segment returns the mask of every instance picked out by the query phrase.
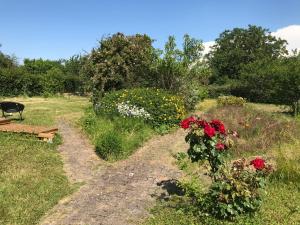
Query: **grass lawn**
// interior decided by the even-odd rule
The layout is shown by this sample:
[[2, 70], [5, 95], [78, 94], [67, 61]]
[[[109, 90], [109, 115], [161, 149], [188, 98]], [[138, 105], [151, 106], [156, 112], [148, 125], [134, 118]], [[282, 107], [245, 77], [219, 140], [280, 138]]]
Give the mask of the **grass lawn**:
[[[58, 202], [63, 197], [73, 192], [75, 187], [70, 185], [63, 171], [63, 163], [59, 154], [56, 150], [59, 143], [61, 142], [60, 137], [56, 137], [54, 143], [50, 144], [37, 140], [34, 136], [22, 134], [13, 134], [0, 132], [0, 224], [36, 224], [42, 216]], [[84, 110], [89, 104], [88, 98], [69, 96], [71, 97], [31, 98], [0, 98], [0, 100], [8, 100], [17, 101], [25, 104], [24, 119], [23, 123], [37, 125], [54, 125], [57, 118], [62, 117], [71, 121], [75, 124], [81, 116]]]
[[[263, 225], [292, 225], [300, 224], [300, 138], [298, 134], [300, 134], [299, 121], [289, 116], [283, 115], [279, 113], [280, 108], [273, 105], [255, 104], [249, 104], [245, 109], [219, 108], [213, 108], [214, 100], [209, 100], [198, 106], [198, 109], [204, 110], [210, 108], [206, 115], [208, 118], [218, 118], [224, 121], [225, 125], [238, 131], [241, 137], [237, 142], [233, 150], [232, 157], [237, 158], [261, 155], [265, 158], [275, 162], [275, 171], [270, 178], [263, 196], [263, 203], [260, 210], [255, 215], [245, 215], [237, 218], [233, 221], [220, 220], [216, 219], [211, 216], [200, 213], [201, 209], [194, 208], [191, 203], [189, 197], [173, 196], [169, 201], [159, 201], [156, 207], [152, 209], [152, 216], [142, 224], [147, 225], [182, 225], [211, 224], [215, 225], [222, 224], [237, 224], [244, 225], [248, 224]], [[181, 162], [184, 167], [184, 171], [187, 175], [192, 173], [197, 176], [199, 165], [192, 163], [188, 162]], [[198, 181], [200, 186], [204, 187], [205, 192], [207, 184], [199, 172]], [[245, 119], [249, 125], [244, 126]]]
[[[26, 97], [2, 98], [0, 96], [0, 101], [14, 101], [23, 103], [25, 106], [25, 110], [23, 114], [25, 119], [22, 123], [34, 125], [51, 125], [55, 124], [55, 120], [58, 118], [64, 118], [72, 122], [78, 122], [78, 120], [83, 114], [86, 107], [90, 105], [89, 99], [84, 97], [72, 96], [68, 96], [66, 97], [48, 97], [50, 98], [36, 97], [32, 98]], [[18, 113], [13, 117], [18, 119]]]

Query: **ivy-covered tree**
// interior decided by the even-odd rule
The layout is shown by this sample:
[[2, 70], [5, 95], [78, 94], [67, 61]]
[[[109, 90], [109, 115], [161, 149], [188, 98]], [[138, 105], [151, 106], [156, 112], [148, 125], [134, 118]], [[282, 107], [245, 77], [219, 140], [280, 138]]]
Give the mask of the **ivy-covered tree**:
[[236, 79], [240, 79], [240, 72], [242, 67], [257, 60], [270, 59], [276, 59], [286, 54], [287, 54], [286, 46], [287, 42], [279, 38], [272, 36], [268, 29], [265, 29], [259, 26], [249, 25], [248, 28], [235, 28], [232, 30], [226, 30], [216, 39], [216, 43], [212, 46], [211, 51], [208, 56], [210, 64], [214, 73], [214, 78], [218, 80], [223, 78]]
[[152, 46], [152, 40], [149, 36], [138, 34], [130, 36], [127, 36], [121, 33], [118, 33], [104, 38], [99, 42], [99, 46], [93, 49], [87, 60], [87, 66], [92, 74], [93, 85], [95, 92], [101, 95], [106, 91], [114, 89], [118, 89], [138, 86], [147, 85], [147, 77], [151, 74], [150, 69], [156, 57], [155, 50]]

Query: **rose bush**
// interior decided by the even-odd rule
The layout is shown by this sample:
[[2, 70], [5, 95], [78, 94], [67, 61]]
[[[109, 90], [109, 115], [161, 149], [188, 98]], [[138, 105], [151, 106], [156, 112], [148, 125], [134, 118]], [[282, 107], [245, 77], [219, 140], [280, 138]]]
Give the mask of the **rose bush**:
[[249, 161], [243, 159], [237, 160], [232, 163], [225, 162], [226, 157], [230, 148], [233, 144], [229, 136], [240, 137], [236, 131], [227, 131], [222, 121], [216, 119], [211, 121], [207, 121], [195, 116], [191, 116], [183, 120], [180, 124], [183, 129], [188, 130], [186, 140], [189, 144], [188, 155], [192, 162], [203, 160], [207, 160], [211, 168], [210, 176], [212, 180], [208, 193], [200, 196], [201, 190], [195, 189], [193, 183], [186, 183], [182, 185], [187, 195], [193, 199], [193, 203], [197, 205], [200, 210], [219, 218], [233, 219], [234, 217], [243, 213], [255, 212], [260, 207], [261, 201], [261, 194], [260, 190], [264, 187], [267, 176], [272, 172], [272, 168], [262, 157], [257, 157]]
[[213, 120], [209, 122], [194, 116], [184, 119], [180, 124], [183, 129], [189, 129], [189, 133], [186, 137], [186, 141], [191, 145], [188, 150], [188, 154], [192, 162], [202, 160], [208, 160], [211, 167], [211, 177], [218, 171], [219, 167], [223, 164], [225, 156], [227, 155], [227, 149], [231, 146], [232, 142], [227, 135], [225, 127], [223, 123], [219, 120]]

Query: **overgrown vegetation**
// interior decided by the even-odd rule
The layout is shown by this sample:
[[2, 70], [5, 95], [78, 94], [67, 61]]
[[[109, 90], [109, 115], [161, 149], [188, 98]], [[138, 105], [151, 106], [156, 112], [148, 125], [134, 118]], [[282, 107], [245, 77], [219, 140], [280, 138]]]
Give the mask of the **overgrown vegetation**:
[[[96, 114], [103, 114], [107, 116], [126, 116], [121, 111], [121, 103], [134, 106], [138, 108], [142, 109], [150, 115], [148, 117], [142, 116], [142, 119], [147, 120], [148, 123], [155, 127], [158, 127], [162, 125], [167, 125], [171, 126], [175, 124], [178, 124], [185, 114], [186, 112], [184, 105], [183, 99], [179, 96], [173, 95], [166, 91], [159, 89], [155, 89], [146, 88], [142, 89], [130, 89], [107, 93], [96, 106]], [[127, 116], [135, 116], [134, 112], [131, 108], [127, 108], [128, 114]]]
[[249, 28], [235, 28], [231, 30], [227, 30], [220, 34], [220, 35], [208, 56], [208, 61], [213, 72], [210, 80], [212, 85], [209, 89], [209, 93], [211, 97], [217, 97], [221, 95], [230, 95], [241, 96], [253, 102], [268, 103], [290, 106], [290, 111], [296, 115], [299, 113], [299, 105], [300, 95], [299, 84], [300, 80], [299, 65], [300, 61], [299, 52], [294, 51], [294, 55], [289, 55], [286, 48], [287, 42], [279, 38], [274, 37], [268, 30], [257, 26], [249, 25]]
[[[236, 138], [234, 147], [236, 150], [232, 157], [243, 157], [253, 159], [255, 155], [262, 155], [275, 166], [275, 170], [271, 175], [266, 187], [266, 192], [260, 193], [262, 204], [258, 212], [246, 215], [238, 215], [232, 220], [221, 220], [217, 218], [219, 214], [215, 214], [211, 217], [213, 210], [205, 211], [206, 207], [210, 206], [215, 209], [219, 200], [211, 200], [205, 203], [204, 194], [208, 192], [208, 188], [211, 183], [206, 181], [203, 177], [203, 173], [207, 172], [204, 166], [199, 166], [198, 162], [193, 163], [183, 156], [177, 158], [180, 167], [186, 175], [180, 182], [180, 188], [185, 189], [185, 195], [181, 196], [174, 195], [160, 202], [152, 211], [153, 217], [148, 219], [145, 224], [232, 224], [298, 224], [300, 221], [300, 210], [297, 204], [300, 198], [299, 162], [300, 156], [298, 151], [299, 147], [299, 138], [297, 134], [300, 130], [298, 121], [282, 115], [266, 112], [269, 109], [258, 111], [251, 107], [240, 107], [226, 106], [212, 109], [205, 114], [212, 118], [217, 118], [224, 119], [224, 124], [230, 129], [236, 131], [240, 138]], [[227, 182], [221, 182], [213, 192], [214, 193], [221, 191], [228, 194], [230, 190], [226, 185]], [[238, 172], [245, 164], [243, 160], [234, 162], [235, 168], [234, 173]], [[247, 126], [238, 122], [243, 118], [251, 118], [255, 119], [249, 121]], [[262, 139], [259, 138], [263, 132], [263, 139], [272, 141], [266, 141], [264, 148], [260, 147]], [[229, 209], [229, 214], [236, 211], [233, 204], [231, 208], [218, 208], [221, 210]], [[263, 164], [251, 161], [259, 169]], [[248, 132], [252, 127], [257, 129], [257, 132]], [[240, 128], [238, 129], [232, 129], [233, 125]], [[240, 186], [241, 190], [245, 182], [243, 181]], [[232, 197], [223, 195], [229, 200]], [[234, 178], [231, 177], [225, 180], [229, 181]], [[289, 138], [283, 138], [287, 133]], [[249, 146], [248, 150], [242, 146]], [[249, 207], [252, 207], [249, 201]], [[258, 118], [257, 123], [255, 118]]]
[[95, 104], [95, 110], [89, 109], [82, 121], [83, 126], [93, 141], [95, 145], [97, 153], [103, 158], [107, 160], [114, 160], [121, 159], [129, 155], [155, 132], [164, 132], [174, 126], [176, 126], [186, 113], [183, 101], [181, 97], [173, 95], [166, 91], [158, 89], [145, 88], [143, 89], [129, 89], [111, 92], [106, 94], [99, 103]]
[[246, 104], [246, 100], [245, 99], [241, 97], [229, 96], [219, 96], [217, 99], [217, 104], [221, 106], [244, 106]]
[[220, 106], [213, 108], [207, 112], [205, 116], [211, 118], [220, 118], [229, 129], [236, 132], [239, 137], [233, 137], [235, 143], [232, 150], [236, 154], [241, 156], [252, 155], [258, 152], [264, 152], [272, 147], [285, 142], [290, 142], [299, 137], [298, 133], [294, 131], [299, 129], [300, 125], [290, 118], [281, 115], [257, 110], [253, 107], [247, 105], [243, 107], [235, 106]]

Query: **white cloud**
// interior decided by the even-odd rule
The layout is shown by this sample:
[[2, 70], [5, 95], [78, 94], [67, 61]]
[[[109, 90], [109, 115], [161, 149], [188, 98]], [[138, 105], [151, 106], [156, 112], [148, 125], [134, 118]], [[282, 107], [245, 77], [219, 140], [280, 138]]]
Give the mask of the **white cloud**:
[[279, 37], [282, 39], [288, 40], [286, 41], [288, 42], [287, 49], [290, 51], [297, 48], [299, 51], [300, 49], [300, 25], [289, 25], [291, 26], [284, 27], [279, 29], [274, 32], [272, 32], [272, 35]]
[[[300, 50], [300, 25], [289, 25], [289, 26], [281, 28], [271, 33], [273, 35], [277, 37], [285, 40], [288, 42], [287, 47], [287, 48], [291, 53], [291, 50], [296, 49]], [[209, 42], [204, 42], [203, 44], [205, 48], [204, 50], [204, 54], [206, 54], [210, 51], [210, 47], [216, 42], [212, 41], [207, 41]]]

